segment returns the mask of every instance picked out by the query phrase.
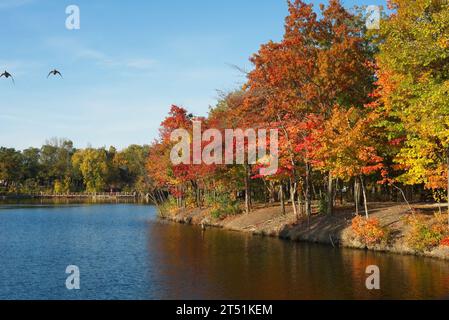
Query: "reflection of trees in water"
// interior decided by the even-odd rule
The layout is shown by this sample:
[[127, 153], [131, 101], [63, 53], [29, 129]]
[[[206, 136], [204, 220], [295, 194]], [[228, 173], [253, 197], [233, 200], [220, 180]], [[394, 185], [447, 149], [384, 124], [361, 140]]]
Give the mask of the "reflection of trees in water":
[[[343, 250], [343, 259], [351, 266], [347, 269], [352, 272], [353, 286], [355, 288], [360, 287], [359, 295], [363, 298], [375, 298], [390, 299], [394, 298], [411, 299], [419, 299], [442, 298], [448, 295], [449, 289], [449, 270], [446, 262], [433, 259], [409, 256], [405, 256], [372, 252], [368, 251], [350, 250]], [[366, 267], [370, 265], [376, 265], [380, 268], [381, 282], [381, 290], [377, 291], [368, 291], [365, 287], [365, 281], [367, 276], [365, 275]]]
[[[437, 260], [344, 249], [334, 249], [326, 246], [301, 244], [214, 229], [210, 229], [202, 233], [200, 228], [175, 224], [156, 223], [151, 225], [149, 232], [149, 248], [157, 277], [161, 279], [163, 288], [162, 298], [194, 299], [198, 298], [213, 299], [336, 299], [405, 298], [436, 298], [443, 297], [449, 288], [449, 272], [445, 268], [445, 263]], [[378, 265], [381, 270], [381, 291], [368, 291], [365, 286], [366, 267], [370, 265]]]

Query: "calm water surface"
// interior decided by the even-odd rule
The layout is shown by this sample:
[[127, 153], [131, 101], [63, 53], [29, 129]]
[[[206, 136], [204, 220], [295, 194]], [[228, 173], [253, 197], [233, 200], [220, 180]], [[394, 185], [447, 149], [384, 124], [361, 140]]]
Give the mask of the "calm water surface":
[[[376, 299], [383, 298], [416, 299], [447, 298], [449, 294], [449, 263], [430, 259], [332, 248], [324, 246], [293, 243], [212, 229], [203, 233], [199, 228], [162, 222], [157, 219], [155, 207], [135, 204], [102, 204], [22, 205], [0, 204], [0, 299]], [[381, 269], [381, 291], [370, 292], [365, 289], [365, 268], [370, 265], [378, 265]], [[65, 286], [67, 265], [78, 265], [81, 275], [81, 290], [68, 291]]]

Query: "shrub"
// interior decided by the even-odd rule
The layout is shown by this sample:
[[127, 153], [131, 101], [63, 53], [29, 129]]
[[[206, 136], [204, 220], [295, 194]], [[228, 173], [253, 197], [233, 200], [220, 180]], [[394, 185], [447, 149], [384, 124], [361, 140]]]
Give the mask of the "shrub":
[[328, 202], [326, 198], [327, 197], [322, 196], [319, 201], [319, 213], [322, 214], [326, 214], [327, 212]]
[[206, 202], [211, 208], [211, 216], [217, 219], [222, 219], [230, 215], [235, 215], [241, 213], [240, 205], [238, 201], [231, 198], [229, 194], [223, 193], [225, 194], [219, 194], [214, 197], [207, 197]]
[[439, 245], [448, 233], [448, 229], [446, 225], [442, 223], [442, 222], [438, 215], [437, 215], [435, 220], [424, 218], [426, 217], [421, 216], [412, 216], [407, 219], [407, 224], [409, 224], [411, 228], [406, 236], [406, 243], [412, 248], [417, 251], [422, 252], [429, 250]]
[[386, 240], [388, 236], [388, 232], [386, 228], [381, 227], [379, 221], [375, 218], [371, 218], [367, 219], [361, 216], [356, 216], [352, 221], [352, 229], [358, 240], [366, 245], [372, 245], [380, 243], [385, 240]]
[[58, 194], [63, 193], [64, 189], [62, 183], [58, 180], [56, 180], [54, 184], [54, 193]]
[[184, 195], [184, 197], [185, 207], [191, 209], [196, 208], [197, 206], [197, 201], [196, 196], [193, 192], [189, 192]]
[[172, 215], [178, 211], [179, 210], [176, 199], [173, 197], [169, 197], [167, 201], [158, 206], [159, 212], [160, 217], [166, 217]]
[[449, 236], [445, 237], [441, 242], [440, 245], [442, 246], [449, 247]]

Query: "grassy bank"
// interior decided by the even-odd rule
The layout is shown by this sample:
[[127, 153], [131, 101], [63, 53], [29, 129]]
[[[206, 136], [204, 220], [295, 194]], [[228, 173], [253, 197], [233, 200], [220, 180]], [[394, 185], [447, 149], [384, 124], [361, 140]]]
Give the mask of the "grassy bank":
[[[251, 233], [257, 235], [276, 237], [288, 240], [326, 244], [336, 246], [401, 254], [416, 255], [449, 260], [449, 246], [440, 245], [441, 236], [434, 231], [441, 221], [444, 232], [449, 231], [447, 224], [447, 215], [435, 215], [439, 208], [434, 205], [428, 204], [413, 204], [413, 211], [407, 206], [396, 203], [369, 203], [370, 221], [377, 221], [379, 230], [384, 230], [382, 237], [379, 241], [367, 241], [356, 232], [353, 225], [354, 213], [352, 206], [339, 207], [333, 216], [320, 215], [316, 214], [308, 218], [304, 217], [297, 222], [290, 208], [283, 216], [280, 206], [258, 206], [248, 215], [244, 214], [229, 216], [223, 219], [214, 218], [211, 214], [209, 209], [187, 209], [174, 211], [164, 214], [163, 218], [175, 222], [188, 224], [222, 228], [228, 230]], [[432, 237], [438, 237], [435, 241]]]

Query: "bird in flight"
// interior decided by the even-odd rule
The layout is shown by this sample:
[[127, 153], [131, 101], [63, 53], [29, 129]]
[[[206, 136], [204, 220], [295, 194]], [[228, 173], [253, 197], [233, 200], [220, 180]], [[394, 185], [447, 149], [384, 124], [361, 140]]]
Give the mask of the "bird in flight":
[[49, 75], [54, 75], [54, 76], [58, 75], [62, 78], [63, 78], [62, 75], [58, 70], [54, 69], [55, 70], [50, 71], [47, 77], [48, 78], [51, 76]]
[[11, 78], [11, 79], [14, 85], [15, 83], [13, 76], [10, 73], [5, 70], [4, 73], [3, 72], [0, 76], [1, 79], [4, 76], [6, 79]]

